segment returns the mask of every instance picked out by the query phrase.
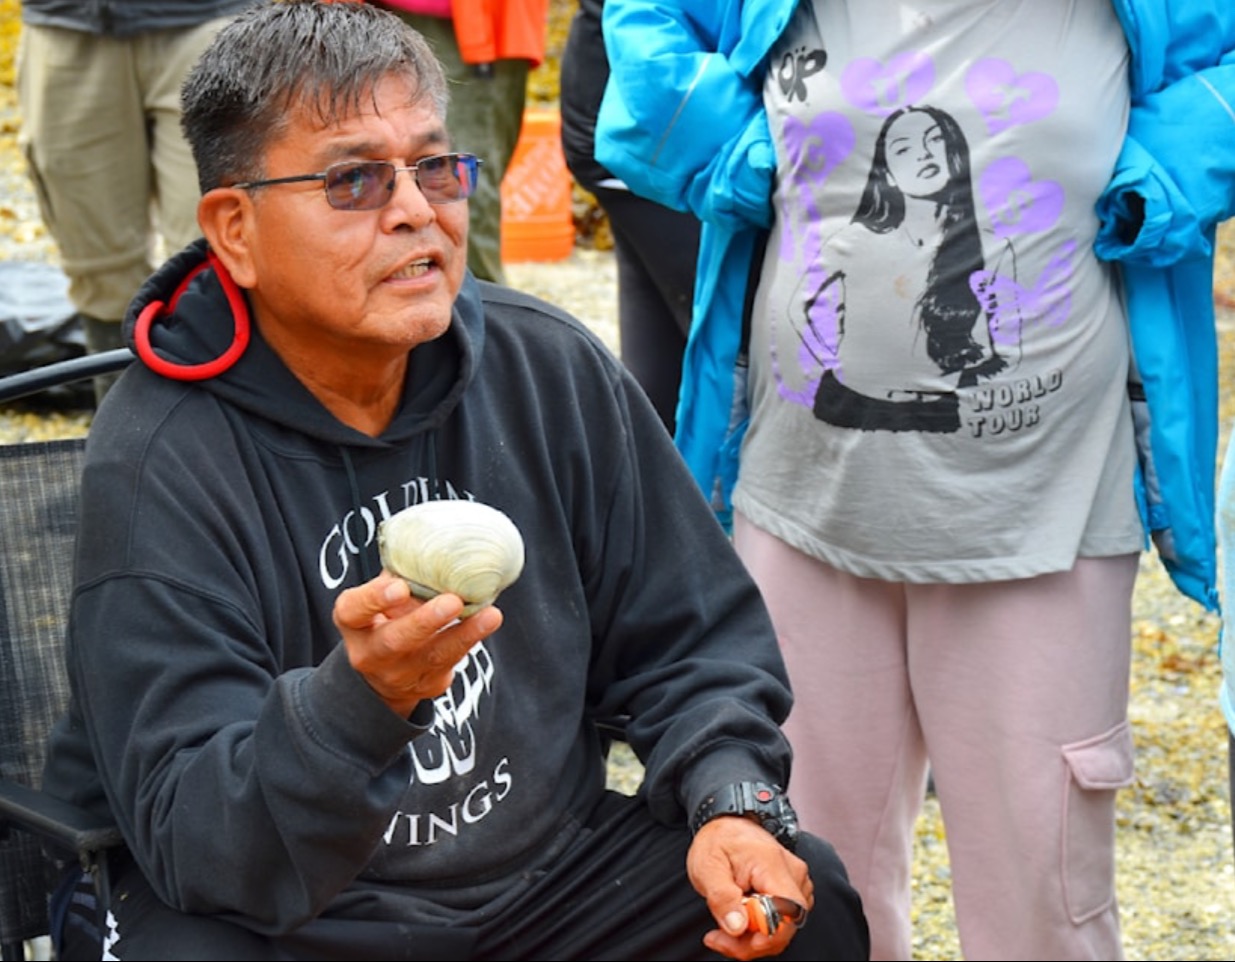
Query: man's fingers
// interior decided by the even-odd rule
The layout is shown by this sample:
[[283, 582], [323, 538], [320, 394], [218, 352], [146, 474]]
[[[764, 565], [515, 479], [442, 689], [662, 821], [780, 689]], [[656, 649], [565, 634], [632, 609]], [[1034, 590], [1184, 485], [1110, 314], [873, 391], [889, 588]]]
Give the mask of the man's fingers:
[[391, 611], [407, 604], [412, 598], [406, 582], [384, 572], [378, 578], [341, 592], [337, 598], [334, 609], [334, 620], [339, 628], [361, 629], [372, 626], [379, 616], [391, 617]]

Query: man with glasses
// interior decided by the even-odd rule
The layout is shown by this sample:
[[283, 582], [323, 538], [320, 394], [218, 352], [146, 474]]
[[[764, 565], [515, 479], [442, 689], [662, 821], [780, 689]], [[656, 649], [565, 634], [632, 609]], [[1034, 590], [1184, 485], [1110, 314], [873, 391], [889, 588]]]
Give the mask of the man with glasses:
[[[868, 940], [860, 902], [829, 844], [799, 828], [784, 794], [791, 759], [779, 726], [792, 704], [775, 638], [760, 599], [636, 383], [600, 342], [574, 319], [531, 297], [475, 279], [465, 268], [469, 197], [484, 167], [448, 142], [443, 74], [422, 38], [394, 16], [368, 4], [291, 0], [261, 4], [226, 27], [184, 84], [184, 126], [199, 168], [203, 236], [152, 276], [129, 310], [125, 331], [140, 360], [115, 385], [92, 426], [83, 481], [76, 584], [68, 642], [73, 705], [55, 737], [44, 786], [117, 820], [127, 840], [107, 905], [92, 913], [88, 888], [70, 871], [55, 903], [70, 906], [57, 958], [111, 958], [334, 959], [866, 958]], [[526, 563], [498, 601], [469, 614], [454, 592], [423, 600], [381, 565], [381, 524], [410, 505], [450, 499], [479, 501], [503, 511], [523, 535]], [[644, 787], [635, 797], [605, 790], [607, 721], [615, 719], [645, 767]]]

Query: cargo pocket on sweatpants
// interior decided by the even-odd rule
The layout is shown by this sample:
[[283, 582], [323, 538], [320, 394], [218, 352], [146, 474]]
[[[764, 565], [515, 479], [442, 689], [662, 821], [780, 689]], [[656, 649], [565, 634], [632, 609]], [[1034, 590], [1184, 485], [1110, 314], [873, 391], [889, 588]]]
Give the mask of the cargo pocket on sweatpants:
[[1109, 908], [1114, 898], [1113, 856], [1115, 840], [1115, 828], [1112, 808], [1116, 790], [1131, 785], [1133, 778], [1134, 750], [1130, 725], [1125, 721], [1102, 735], [1062, 747], [1067, 770], [1064, 798], [1062, 853], [1063, 888], [1067, 911], [1073, 924], [1080, 924]]

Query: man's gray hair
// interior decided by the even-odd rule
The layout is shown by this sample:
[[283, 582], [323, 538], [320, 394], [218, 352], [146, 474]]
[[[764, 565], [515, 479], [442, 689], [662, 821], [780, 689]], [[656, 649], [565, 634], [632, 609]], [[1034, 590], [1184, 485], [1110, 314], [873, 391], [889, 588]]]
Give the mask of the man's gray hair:
[[262, 164], [269, 144], [287, 129], [287, 118], [296, 110], [311, 109], [323, 125], [332, 125], [372, 105], [377, 83], [391, 77], [409, 82], [414, 104], [427, 100], [445, 124], [448, 95], [444, 71], [424, 38], [394, 14], [371, 5], [350, 0], [266, 0], [240, 14], [220, 31], [186, 78], [181, 91], [182, 127], [194, 154], [201, 191], [263, 177]]

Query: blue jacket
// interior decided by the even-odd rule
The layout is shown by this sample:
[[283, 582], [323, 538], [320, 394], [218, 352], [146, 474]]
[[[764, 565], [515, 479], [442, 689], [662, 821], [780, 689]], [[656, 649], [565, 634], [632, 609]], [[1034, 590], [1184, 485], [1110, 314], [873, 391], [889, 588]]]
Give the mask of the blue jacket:
[[[1177, 588], [1212, 611], [1218, 608], [1214, 499], [1217, 450], [1217, 349], [1212, 293], [1215, 227], [1235, 211], [1235, 3], [1230, 0], [1112, 0], [1130, 45], [1132, 107], [1129, 130], [1111, 182], [1097, 207], [1102, 226], [1095, 247], [1098, 257], [1119, 263], [1128, 299], [1133, 352], [1148, 404], [1136, 404], [1142, 456], [1135, 487], [1143, 522]], [[669, 206], [694, 212], [704, 223], [692, 321], [677, 415], [677, 444], [722, 522], [727, 526], [741, 440], [746, 426], [741, 332], [750, 271], [770, 219], [775, 151], [761, 103], [767, 53], [790, 19], [796, 0], [609, 0], [604, 10], [604, 29], [612, 72], [597, 124], [596, 157], [635, 190]]]

